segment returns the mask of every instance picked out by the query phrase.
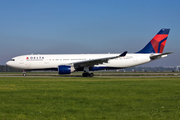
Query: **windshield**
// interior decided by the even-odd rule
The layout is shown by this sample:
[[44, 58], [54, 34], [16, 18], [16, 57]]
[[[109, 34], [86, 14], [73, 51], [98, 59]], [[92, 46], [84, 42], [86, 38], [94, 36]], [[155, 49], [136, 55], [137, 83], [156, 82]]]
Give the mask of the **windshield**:
[[15, 59], [10, 59], [10, 61], [15, 61]]

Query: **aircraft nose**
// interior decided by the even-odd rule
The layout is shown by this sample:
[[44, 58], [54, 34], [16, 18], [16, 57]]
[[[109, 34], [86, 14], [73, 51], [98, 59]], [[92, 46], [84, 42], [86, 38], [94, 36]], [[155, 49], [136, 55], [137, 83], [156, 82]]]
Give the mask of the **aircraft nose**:
[[11, 66], [10, 61], [6, 62], [7, 67], [8, 66]]
[[6, 65], [10, 66], [9, 65], [9, 61], [5, 63], [7, 64]]

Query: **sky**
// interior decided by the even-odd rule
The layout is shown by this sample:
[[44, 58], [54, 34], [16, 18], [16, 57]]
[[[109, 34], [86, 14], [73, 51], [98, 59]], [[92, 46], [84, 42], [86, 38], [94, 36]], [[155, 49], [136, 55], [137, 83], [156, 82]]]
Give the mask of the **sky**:
[[175, 66], [180, 65], [180, 29], [180, 1], [176, 0], [123, 0], [0, 0], [0, 65], [5, 65], [6, 62], [13, 57], [21, 55], [32, 54], [70, 54], [111, 53], [120, 53], [127, 51], [130, 53], [136, 52], [143, 48], [156, 34], [162, 28], [171, 28], [169, 35], [164, 51], [165, 52], [175, 52], [167, 57], [144, 65], [142, 66]]

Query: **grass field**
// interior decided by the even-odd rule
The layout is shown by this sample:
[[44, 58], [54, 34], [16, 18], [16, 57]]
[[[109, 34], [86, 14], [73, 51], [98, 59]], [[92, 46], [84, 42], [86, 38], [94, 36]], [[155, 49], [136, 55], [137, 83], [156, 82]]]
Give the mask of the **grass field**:
[[180, 77], [167, 78], [163, 77], [155, 78], [92, 78], [70, 77], [51, 77], [47, 78], [35, 77], [37, 78], [29, 77], [0, 77], [0, 119], [3, 120], [100, 120], [98, 119], [106, 120], [136, 120], [180, 120]]

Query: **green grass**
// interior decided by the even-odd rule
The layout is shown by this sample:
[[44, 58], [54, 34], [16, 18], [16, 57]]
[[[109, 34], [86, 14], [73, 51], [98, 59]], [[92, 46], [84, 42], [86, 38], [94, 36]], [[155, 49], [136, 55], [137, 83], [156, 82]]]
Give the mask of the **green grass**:
[[100, 119], [115, 120], [136, 120], [134, 119], [143, 120], [180, 120], [180, 77], [166, 78], [89, 78], [57, 77], [46, 78], [18, 77], [0, 77], [0, 119], [5, 120], [96, 120]]

